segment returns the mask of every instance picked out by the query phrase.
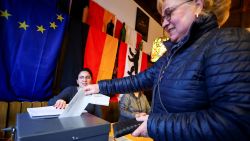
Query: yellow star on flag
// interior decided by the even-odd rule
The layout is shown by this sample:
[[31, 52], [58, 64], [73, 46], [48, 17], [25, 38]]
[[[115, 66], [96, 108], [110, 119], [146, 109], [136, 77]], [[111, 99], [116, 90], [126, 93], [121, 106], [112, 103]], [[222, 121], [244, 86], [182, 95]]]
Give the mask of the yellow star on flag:
[[43, 26], [42, 24], [41, 26], [37, 26], [37, 31], [41, 32], [42, 33], [46, 30]]
[[62, 22], [63, 18], [64, 19], [61, 14], [59, 16], [57, 13], [57, 19]]
[[3, 11], [0, 10], [0, 14], [1, 12], [0, 16], [5, 17], [8, 21], [8, 17], [11, 16], [10, 12], [9, 14], [7, 10]]
[[54, 29], [58, 28], [56, 27], [58, 26], [54, 23], [56, 22], [50, 22], [50, 27]]
[[27, 25], [25, 21], [21, 22], [17, 22], [19, 23], [19, 28], [23, 28], [24, 30], [28, 29], [26, 28], [30, 26], [28, 25]]

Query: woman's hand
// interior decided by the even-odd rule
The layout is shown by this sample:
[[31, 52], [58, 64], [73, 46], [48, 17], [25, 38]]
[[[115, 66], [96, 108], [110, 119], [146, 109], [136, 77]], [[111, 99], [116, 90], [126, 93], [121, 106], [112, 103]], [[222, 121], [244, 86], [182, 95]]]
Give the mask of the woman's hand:
[[55, 107], [58, 109], [65, 109], [66, 105], [66, 101], [65, 101], [61, 99], [57, 100], [54, 106]]
[[95, 94], [99, 93], [100, 89], [99, 91], [99, 85], [97, 84], [92, 84], [85, 86], [83, 89], [85, 95]]
[[131, 134], [134, 136], [139, 136], [148, 137], [147, 124], [148, 116], [150, 115], [145, 115], [141, 116], [135, 119], [138, 121], [143, 121], [143, 123]]

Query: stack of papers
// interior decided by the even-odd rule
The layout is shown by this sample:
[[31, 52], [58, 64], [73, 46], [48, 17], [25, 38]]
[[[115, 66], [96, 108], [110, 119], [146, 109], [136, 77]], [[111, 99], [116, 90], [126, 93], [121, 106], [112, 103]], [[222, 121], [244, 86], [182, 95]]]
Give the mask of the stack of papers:
[[45, 107], [41, 107], [31, 108], [27, 108], [27, 110], [31, 118], [48, 118], [57, 117], [61, 114], [63, 113], [64, 109], [57, 109], [53, 106], [47, 106]]
[[96, 94], [85, 96], [81, 88], [73, 98], [65, 109], [56, 109], [56, 108], [52, 106], [42, 107], [31, 108], [27, 108], [27, 110], [31, 118], [47, 118], [58, 117], [59, 115], [59, 118], [68, 117], [79, 116], [83, 113], [87, 112], [85, 109], [89, 103], [93, 104], [100, 105], [108, 106], [109, 104], [110, 97], [100, 94]]

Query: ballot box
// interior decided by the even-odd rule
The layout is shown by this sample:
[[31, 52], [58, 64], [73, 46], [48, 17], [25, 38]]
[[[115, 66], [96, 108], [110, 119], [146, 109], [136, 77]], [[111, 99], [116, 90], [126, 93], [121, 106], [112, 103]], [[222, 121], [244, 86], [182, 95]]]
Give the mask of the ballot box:
[[55, 118], [31, 119], [28, 113], [24, 113], [22, 114], [18, 114], [17, 116], [16, 133], [16, 140], [19, 141], [69, 141], [73, 140], [84, 141], [108, 141], [108, 139], [110, 128], [110, 123], [102, 119], [88, 113], [84, 113], [80, 116], [75, 117]]

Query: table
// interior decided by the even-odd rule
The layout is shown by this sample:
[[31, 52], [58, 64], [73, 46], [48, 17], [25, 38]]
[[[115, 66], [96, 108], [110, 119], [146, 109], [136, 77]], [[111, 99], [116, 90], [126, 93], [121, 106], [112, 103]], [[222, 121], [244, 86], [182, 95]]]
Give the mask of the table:
[[119, 138], [114, 138], [112, 124], [111, 122], [111, 126], [109, 136], [109, 141], [153, 141], [153, 139], [148, 137], [147, 138], [145, 137], [135, 137], [130, 134], [124, 136]]

